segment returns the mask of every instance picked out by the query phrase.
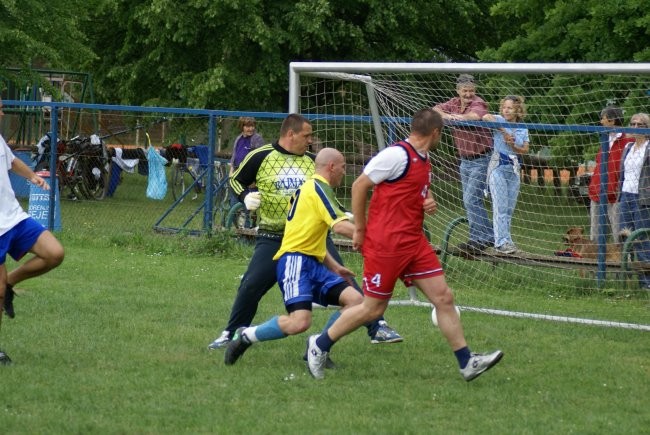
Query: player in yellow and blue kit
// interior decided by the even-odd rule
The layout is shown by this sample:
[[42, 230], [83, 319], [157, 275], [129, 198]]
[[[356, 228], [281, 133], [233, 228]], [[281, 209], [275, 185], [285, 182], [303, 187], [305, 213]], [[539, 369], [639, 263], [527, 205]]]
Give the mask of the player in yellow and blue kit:
[[[332, 188], [339, 185], [345, 173], [345, 160], [340, 152], [332, 148], [323, 148], [315, 158], [315, 175], [303, 184], [293, 195], [286, 221], [285, 232], [280, 249], [273, 258], [277, 262], [277, 277], [288, 315], [276, 316], [257, 326], [238, 328], [228, 346], [225, 355], [225, 365], [233, 365], [254, 342], [280, 339], [303, 332], [311, 326], [313, 301], [323, 306], [340, 305], [342, 310], [362, 302], [362, 296], [344, 277], [351, 277], [353, 273], [334, 259], [325, 248], [329, 229], [348, 237], [352, 236], [354, 228], [344, 210], [335, 198]], [[337, 311], [329, 318], [328, 325], [332, 324], [341, 313]]]

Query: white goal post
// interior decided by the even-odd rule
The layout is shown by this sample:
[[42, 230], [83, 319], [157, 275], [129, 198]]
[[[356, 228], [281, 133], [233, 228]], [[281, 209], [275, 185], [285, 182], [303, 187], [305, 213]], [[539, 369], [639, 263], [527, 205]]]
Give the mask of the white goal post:
[[[434, 180], [432, 189], [440, 207], [436, 216], [427, 219], [425, 231], [430, 235], [432, 243], [441, 249], [446, 273], [461, 305], [470, 311], [521, 313], [532, 307], [543, 314], [531, 314], [531, 318], [557, 318], [556, 300], [598, 294], [631, 295], [628, 302], [632, 305], [604, 323], [640, 326], [650, 331], [650, 314], [638, 309], [648, 295], [637, 283], [637, 273], [604, 260], [606, 234], [595, 240], [601, 247], [597, 258], [562, 258], [575, 254], [562, 240], [569, 227], [581, 227], [588, 240], [592, 231], [587, 189], [597, 152], [605, 149], [611, 130], [600, 125], [600, 111], [610, 105], [618, 106], [624, 113], [622, 125], [616, 127], [616, 132], [628, 134], [650, 133], [648, 129], [631, 128], [628, 124], [633, 113], [650, 113], [650, 63], [425, 63], [291, 62], [289, 70], [289, 113], [302, 113], [313, 121], [316, 146], [333, 146], [345, 154], [348, 164], [346, 184], [336, 193], [349, 203], [349, 186], [370, 157], [385, 146], [407, 136], [411, 114], [420, 109], [442, 103], [456, 96], [456, 80], [459, 74], [471, 74], [476, 84], [476, 93], [488, 103], [490, 113], [498, 114], [501, 100], [510, 95], [523, 96], [527, 107], [527, 117], [512, 126], [529, 129], [530, 151], [519, 159], [521, 184], [511, 226], [512, 238], [522, 254], [510, 258], [497, 255], [468, 259], [454, 254], [454, 247], [468, 238], [459, 172], [459, 160], [450, 131], [452, 127], [468, 129], [496, 128], [495, 124], [481, 121], [450, 123], [437, 150], [431, 155]], [[592, 306], [562, 306], [560, 317], [584, 323], [584, 316], [604, 316]], [[425, 305], [408, 290], [405, 300], [396, 300], [396, 304]], [[486, 185], [485, 209], [492, 220], [491, 198]], [[599, 228], [606, 229], [605, 208], [600, 206]], [[502, 291], [512, 293], [507, 304], [500, 300]]]
[[449, 73], [458, 74], [462, 73], [535, 74], [542, 73], [583, 74], [587, 73], [618, 74], [650, 74], [650, 63], [499, 63], [406, 63], [314, 62], [291, 62], [289, 68], [289, 113], [298, 113], [300, 106], [300, 75], [324, 76], [328, 73], [362, 74], [381, 73]]

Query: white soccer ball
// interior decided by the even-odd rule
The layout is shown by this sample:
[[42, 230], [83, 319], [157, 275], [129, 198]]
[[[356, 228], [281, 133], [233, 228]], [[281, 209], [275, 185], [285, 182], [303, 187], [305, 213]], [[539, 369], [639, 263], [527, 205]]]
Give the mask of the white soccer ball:
[[[438, 326], [438, 321], [437, 317], [436, 310], [435, 306], [434, 306], [431, 313], [431, 319], [434, 326]], [[460, 309], [457, 307], [459, 306], [454, 306], [457, 313], [460, 318]]]

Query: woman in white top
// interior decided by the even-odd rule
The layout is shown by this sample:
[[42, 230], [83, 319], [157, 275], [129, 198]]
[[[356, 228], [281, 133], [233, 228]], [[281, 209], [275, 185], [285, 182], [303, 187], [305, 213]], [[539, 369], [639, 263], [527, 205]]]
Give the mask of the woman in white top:
[[[648, 147], [648, 135], [644, 133], [632, 134], [636, 141], [629, 143], [623, 152], [621, 163], [621, 177], [619, 195], [619, 217], [621, 230], [633, 231], [641, 228], [650, 228], [650, 147]], [[642, 235], [634, 248], [638, 261], [650, 262], [650, 243], [646, 235]], [[645, 113], [638, 113], [631, 116], [630, 127], [647, 129], [650, 124], [650, 116]], [[650, 289], [650, 274], [640, 272], [639, 277], [641, 288]]]

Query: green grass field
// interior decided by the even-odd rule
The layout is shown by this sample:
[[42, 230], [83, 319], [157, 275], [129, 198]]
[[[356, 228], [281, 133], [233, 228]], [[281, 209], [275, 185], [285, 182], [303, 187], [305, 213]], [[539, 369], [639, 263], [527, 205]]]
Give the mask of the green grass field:
[[[14, 321], [3, 317], [0, 345], [14, 359], [14, 365], [2, 368], [0, 421], [1, 433], [480, 433], [484, 434], [607, 433], [646, 433], [650, 419], [646, 404], [650, 393], [650, 349], [647, 332], [507, 318], [467, 312], [462, 317], [469, 343], [476, 351], [501, 348], [506, 356], [496, 368], [469, 384], [461, 379], [453, 356], [438, 330], [431, 325], [428, 308], [392, 306], [387, 313], [388, 321], [406, 338], [402, 344], [371, 345], [364, 331], [358, 331], [337, 345], [332, 356], [339, 366], [319, 382], [309, 377], [301, 359], [307, 334], [254, 346], [235, 366], [225, 367], [221, 350], [210, 352], [205, 348], [225, 324], [240, 276], [244, 271], [251, 248], [219, 234], [211, 239], [157, 235], [145, 230], [126, 235], [92, 236], [79, 231], [65, 230], [60, 236], [68, 253], [61, 267], [45, 276], [20, 284]], [[284, 310], [276, 287], [265, 297], [258, 313], [258, 322]], [[567, 300], [568, 304], [598, 307], [609, 302], [602, 294]], [[512, 297], [522, 301], [521, 289], [500, 294], [505, 306]], [[330, 312], [315, 311], [315, 325], [322, 325]], [[356, 270], [360, 270], [357, 254], [345, 254]], [[647, 302], [638, 300], [635, 309], [647, 311]]]
[[[113, 197], [100, 202], [62, 201], [63, 231], [58, 234], [66, 249], [66, 261], [50, 274], [19, 284], [15, 320], [3, 318], [0, 345], [13, 359], [14, 365], [0, 368], [0, 433], [360, 433], [403, 434], [429, 433], [534, 434], [559, 433], [646, 433], [650, 422], [647, 405], [650, 394], [650, 351], [648, 332], [505, 317], [465, 311], [461, 314], [469, 344], [476, 352], [501, 348], [506, 354], [499, 366], [469, 384], [462, 380], [454, 358], [425, 307], [390, 306], [386, 318], [406, 338], [402, 344], [371, 345], [365, 331], [358, 331], [335, 346], [333, 356], [339, 367], [320, 382], [311, 379], [301, 359], [308, 334], [253, 346], [235, 366], [224, 367], [222, 351], [208, 352], [207, 346], [224, 328], [236, 290], [252, 248], [221, 232], [211, 238], [154, 234], [152, 225], [171, 203], [170, 197], [160, 203], [144, 199], [145, 178], [128, 174]], [[648, 295], [615, 287], [597, 290], [573, 271], [555, 271], [473, 262], [452, 258], [446, 274], [460, 305], [650, 324]], [[284, 312], [279, 290], [273, 288], [263, 300], [256, 321]], [[447, 223], [463, 211], [446, 205], [429, 224], [438, 244]], [[538, 224], [522, 237], [555, 243], [551, 229]], [[186, 200], [168, 222], [182, 222], [197, 204]], [[345, 253], [345, 262], [360, 274], [362, 264], [357, 253]], [[313, 334], [324, 324], [330, 311], [316, 310]], [[404, 299], [408, 292], [400, 287], [395, 299]], [[583, 211], [567, 204], [567, 209], [579, 216]]]

